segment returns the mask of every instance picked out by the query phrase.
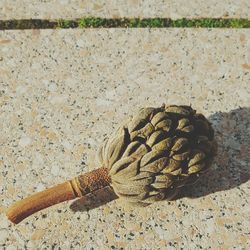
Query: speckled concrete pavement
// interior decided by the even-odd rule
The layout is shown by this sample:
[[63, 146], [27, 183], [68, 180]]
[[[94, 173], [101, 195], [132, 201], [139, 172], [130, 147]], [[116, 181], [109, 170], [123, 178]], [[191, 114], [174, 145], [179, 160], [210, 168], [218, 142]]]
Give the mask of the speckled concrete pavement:
[[41, 18], [45, 19], [56, 18], [74, 18], [86, 16], [96, 16], [108, 18], [121, 17], [169, 17], [175, 19], [185, 17], [189, 18], [208, 17], [215, 17], [250, 18], [250, 0], [236, 0], [238, 1], [226, 0], [221, 1], [215, 0], [191, 0], [187, 1], [179, 0], [156, 0], [152, 1], [148, 0], [118, 0], [114, 1], [110, 0], [97, 0], [93, 1], [85, 0], [38, 0], [34, 1], [28, 0], [0, 0], [0, 19], [8, 19]]
[[[250, 138], [250, 31], [242, 29], [112, 29], [76, 30], [8, 31], [0, 33], [0, 192], [0, 249], [6, 249], [190, 249], [249, 249], [250, 217], [249, 204], [250, 192], [249, 154]], [[194, 187], [184, 192], [182, 198], [171, 202], [163, 201], [144, 208], [135, 209], [118, 200], [103, 204], [95, 204], [85, 208], [82, 201], [64, 203], [42, 211], [15, 226], [8, 222], [4, 214], [5, 210], [12, 202], [70, 178], [98, 167], [94, 163], [95, 152], [105, 136], [110, 133], [115, 125], [128, 114], [144, 106], [160, 106], [163, 102], [170, 104], [191, 104], [193, 108], [205, 114], [213, 124], [219, 144], [219, 153], [212, 170]]]

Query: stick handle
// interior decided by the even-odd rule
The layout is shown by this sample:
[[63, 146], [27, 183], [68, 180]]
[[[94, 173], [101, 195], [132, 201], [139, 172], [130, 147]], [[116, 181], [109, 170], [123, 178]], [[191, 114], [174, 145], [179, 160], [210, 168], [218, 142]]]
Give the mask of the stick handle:
[[16, 224], [17, 224], [27, 217], [41, 210], [56, 204], [83, 196], [89, 193], [105, 187], [109, 185], [111, 180], [108, 174], [108, 169], [103, 167], [98, 169], [74, 178], [73, 179], [53, 187], [49, 188], [45, 190], [34, 194], [22, 200], [18, 201], [11, 206], [7, 211], [7, 216], [9, 220]]

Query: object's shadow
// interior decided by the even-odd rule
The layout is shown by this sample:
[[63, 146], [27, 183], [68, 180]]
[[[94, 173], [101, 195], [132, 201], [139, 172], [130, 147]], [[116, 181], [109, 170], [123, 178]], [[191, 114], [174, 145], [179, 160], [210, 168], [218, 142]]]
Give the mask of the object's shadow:
[[111, 187], [107, 187], [103, 189], [102, 189], [80, 198], [76, 200], [70, 205], [70, 209], [75, 212], [80, 211], [88, 211], [95, 208], [99, 207], [113, 200], [118, 198], [118, 197], [113, 191]]
[[182, 190], [180, 194], [176, 198], [178, 199], [183, 197], [196, 198], [220, 191], [232, 189], [246, 182], [250, 179], [250, 108], [239, 108], [226, 113], [219, 112], [212, 115], [208, 118], [212, 125], [215, 131], [215, 136], [218, 143], [218, 153], [212, 166], [208, 173], [200, 177], [197, 183], [190, 187]]
[[[197, 181], [194, 185], [187, 188], [184, 188], [174, 200], [185, 197], [194, 198], [205, 196], [212, 193], [235, 188], [246, 182], [250, 179], [250, 108], [239, 108], [226, 113], [218, 112], [212, 115], [208, 118], [212, 125], [215, 131], [215, 136], [218, 143], [218, 153], [210, 170]], [[109, 202], [117, 198], [111, 188], [106, 188], [88, 196], [80, 198], [72, 203], [70, 207], [73, 211], [87, 211], [96, 208]]]

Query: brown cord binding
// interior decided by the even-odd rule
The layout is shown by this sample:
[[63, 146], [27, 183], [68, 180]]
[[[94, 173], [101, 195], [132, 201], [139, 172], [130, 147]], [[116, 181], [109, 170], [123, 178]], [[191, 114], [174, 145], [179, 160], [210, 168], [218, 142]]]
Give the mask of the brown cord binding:
[[108, 169], [103, 167], [96, 170], [83, 174], [68, 181], [40, 192], [34, 194], [13, 204], [7, 211], [7, 216], [9, 220], [16, 224], [17, 224], [27, 217], [41, 210], [51, 206], [65, 201], [74, 199], [103, 188], [110, 184], [111, 180], [108, 174]]

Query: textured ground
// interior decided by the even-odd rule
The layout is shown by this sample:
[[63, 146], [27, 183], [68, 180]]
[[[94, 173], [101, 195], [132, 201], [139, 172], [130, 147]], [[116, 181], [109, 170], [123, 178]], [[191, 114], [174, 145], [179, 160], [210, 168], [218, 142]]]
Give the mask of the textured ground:
[[[87, 30], [60, 30], [8, 31], [0, 33], [0, 179], [0, 212], [0, 248], [15, 249], [82, 249], [135, 249], [249, 249], [250, 219], [250, 181], [249, 163], [250, 129], [250, 30], [169, 29], [89, 29]], [[170, 104], [192, 104], [192, 107], [205, 114], [213, 124], [219, 144], [219, 154], [211, 172], [192, 188], [183, 193], [184, 197], [172, 202], [160, 202], [146, 208], [132, 209], [120, 201], [113, 201], [105, 205], [97, 204], [91, 205], [91, 197], [87, 200], [90, 210], [82, 205], [82, 201], [61, 204], [38, 213], [16, 226], [10, 225], [4, 214], [5, 209], [13, 202], [30, 194], [95, 168], [94, 161], [95, 152], [105, 135], [110, 133], [115, 125], [129, 113], [143, 106], [160, 106], [163, 102]]]
[[28, 0], [0, 0], [0, 19], [13, 19], [36, 18], [73, 18], [85, 16], [92, 16], [107, 17], [111, 18], [116, 17], [169, 17], [175, 19], [185, 17], [193, 18], [202, 17], [219, 17], [250, 18], [250, 4], [249, 0], [240, 0], [236, 1], [228, 0], [221, 1], [215, 0], [191, 0], [187, 1], [179, 0], [157, 0], [153, 1], [145, 0], [119, 0], [115, 1], [109, 0], [98, 0], [94, 1], [82, 0], [38, 0], [34, 1]]

